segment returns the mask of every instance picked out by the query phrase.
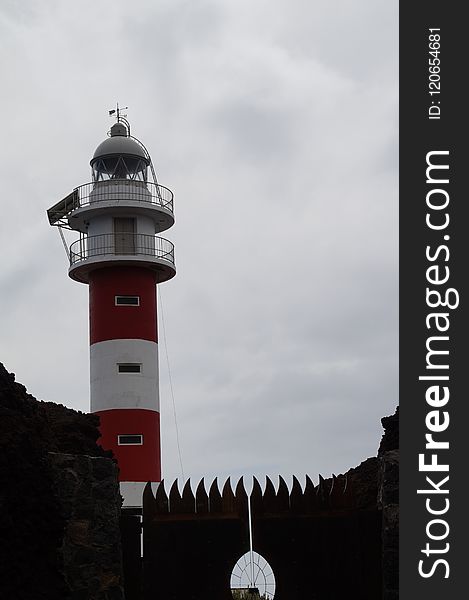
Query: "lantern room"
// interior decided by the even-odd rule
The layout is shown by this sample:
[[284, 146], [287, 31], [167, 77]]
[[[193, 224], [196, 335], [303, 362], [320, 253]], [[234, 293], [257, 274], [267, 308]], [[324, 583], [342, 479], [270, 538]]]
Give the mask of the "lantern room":
[[93, 182], [97, 182], [111, 180], [129, 180], [147, 182], [147, 172], [150, 164], [150, 160], [143, 146], [134, 138], [130, 137], [126, 125], [122, 122], [117, 122], [112, 127], [110, 133], [110, 137], [103, 141], [96, 150], [91, 161]]

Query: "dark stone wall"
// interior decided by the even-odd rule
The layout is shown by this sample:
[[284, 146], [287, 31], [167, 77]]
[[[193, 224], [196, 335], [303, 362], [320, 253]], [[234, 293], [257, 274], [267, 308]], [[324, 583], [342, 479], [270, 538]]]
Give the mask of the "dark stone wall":
[[[82, 568], [90, 559], [89, 551], [112, 549], [109, 561], [116, 567], [115, 576], [121, 577], [116, 560], [118, 530], [114, 530], [114, 512], [120, 501], [116, 486], [116, 468], [110, 454], [103, 451], [97, 444], [99, 419], [95, 415], [84, 414], [53, 403], [38, 401], [0, 364], [0, 597], [15, 600], [50, 600], [120, 598], [113, 579], [108, 586], [114, 595], [99, 595], [104, 588], [106, 561], [101, 557], [102, 570], [97, 575], [100, 585], [91, 577], [91, 585], [98, 595], [91, 591], [85, 596], [79, 580], [80, 574], [72, 572], [72, 554]], [[59, 458], [60, 453], [77, 456]], [[51, 460], [51, 452], [57, 454]], [[103, 535], [109, 536], [105, 542]]]
[[383, 600], [397, 600], [399, 596], [399, 579], [398, 575], [399, 569], [399, 413], [397, 408], [395, 414], [391, 416], [382, 418], [382, 422], [385, 432], [379, 449], [378, 456], [380, 464], [378, 502], [382, 510], [382, 554], [383, 576]]
[[[381, 550], [382, 562], [382, 600], [398, 600], [399, 594], [399, 461], [399, 407], [394, 414], [381, 419], [384, 431], [378, 450], [378, 456], [366, 459], [357, 467], [351, 469], [345, 474], [353, 486], [357, 507], [361, 509], [371, 509], [376, 506], [382, 513], [382, 546]], [[331, 480], [325, 480], [330, 484]]]
[[123, 592], [121, 584], [122, 572], [122, 560], [119, 522], [120, 518], [120, 498], [117, 478], [118, 470], [114, 462], [106, 458], [67, 454], [49, 453], [53, 482], [59, 501], [61, 515], [65, 522], [65, 527], [61, 549], [65, 579], [74, 600], [123, 600]]

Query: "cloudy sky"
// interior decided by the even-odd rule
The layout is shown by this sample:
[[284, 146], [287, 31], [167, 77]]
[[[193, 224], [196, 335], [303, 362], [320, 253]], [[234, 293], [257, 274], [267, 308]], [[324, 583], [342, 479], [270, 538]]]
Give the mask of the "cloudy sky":
[[[90, 180], [89, 159], [113, 123], [106, 112], [118, 102], [127, 107], [132, 133], [148, 147], [160, 181], [175, 192], [176, 225], [164, 235], [176, 243], [177, 278], [160, 286], [185, 476], [193, 478], [248, 474], [292, 477], [343, 472], [376, 452], [381, 434], [380, 417], [393, 412], [397, 402], [397, 60], [397, 1], [382, 0], [104, 0], [0, 0], [1, 135], [0, 314], [0, 359], [37, 398], [58, 402], [87, 412], [89, 403], [89, 372], [87, 287], [68, 279], [66, 257], [57, 231], [48, 225], [46, 210], [77, 186]], [[163, 469], [166, 480], [180, 476], [172, 403], [160, 322], [160, 351]]]

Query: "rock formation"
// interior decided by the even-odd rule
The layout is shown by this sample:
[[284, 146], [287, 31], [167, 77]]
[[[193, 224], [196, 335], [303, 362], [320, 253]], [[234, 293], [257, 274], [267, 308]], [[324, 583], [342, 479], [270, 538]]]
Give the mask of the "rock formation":
[[0, 364], [0, 597], [15, 600], [118, 600], [123, 598], [119, 524], [120, 499], [117, 480], [117, 466], [108, 453], [95, 444], [98, 437], [98, 418], [49, 402], [39, 402]]

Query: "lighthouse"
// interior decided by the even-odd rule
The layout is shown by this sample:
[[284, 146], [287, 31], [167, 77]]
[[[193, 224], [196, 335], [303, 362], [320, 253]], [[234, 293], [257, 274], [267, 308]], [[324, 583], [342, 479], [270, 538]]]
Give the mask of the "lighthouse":
[[173, 192], [158, 183], [149, 153], [141, 142], [130, 134], [130, 124], [117, 108], [117, 120], [112, 126], [107, 138], [98, 145], [90, 161], [93, 181], [81, 185], [47, 211], [50, 224], [59, 227], [64, 243], [63, 228], [78, 232], [79, 238], [66, 248], [69, 260], [68, 274], [72, 279], [89, 286], [90, 364], [90, 398], [91, 412], [99, 415], [101, 436], [98, 442], [104, 449], [113, 451], [119, 465], [121, 494], [126, 508], [141, 508], [143, 488], [147, 482], [157, 483], [161, 481], [160, 424], [158, 358], [157, 305], [156, 285], [175, 277], [174, 245], [159, 234], [174, 225]]

